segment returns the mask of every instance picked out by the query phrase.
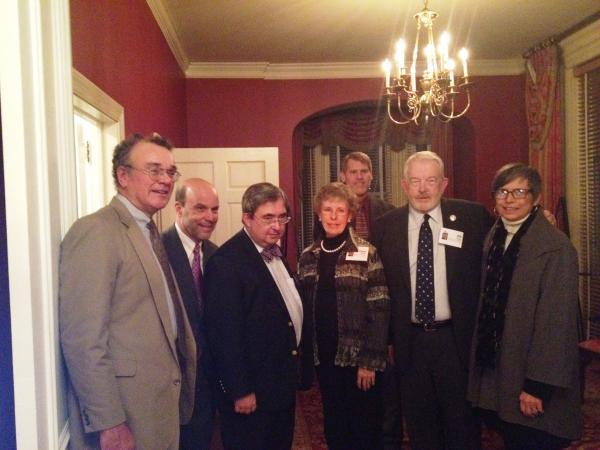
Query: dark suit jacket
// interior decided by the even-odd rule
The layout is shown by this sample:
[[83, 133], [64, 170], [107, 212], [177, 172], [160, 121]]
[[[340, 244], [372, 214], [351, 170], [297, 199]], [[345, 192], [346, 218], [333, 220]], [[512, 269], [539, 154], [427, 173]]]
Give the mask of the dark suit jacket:
[[[482, 247], [485, 236], [492, 223], [491, 215], [481, 204], [458, 200], [445, 200], [441, 202], [443, 226], [464, 232], [462, 249], [446, 245], [446, 270], [453, 331], [461, 362], [468, 368], [468, 357], [478, 303]], [[408, 246], [408, 218], [409, 210], [407, 205], [389, 212], [376, 221], [373, 232], [374, 244], [378, 250], [384, 266], [392, 304], [391, 324], [396, 361], [400, 368], [409, 364], [411, 356], [410, 334], [411, 324], [411, 287]]]
[[209, 346], [215, 365], [219, 407], [231, 412], [235, 400], [254, 392], [257, 399], [257, 407], [267, 411], [274, 411], [291, 407], [295, 400], [295, 392], [298, 385], [298, 350], [294, 329], [284, 301], [274, 280], [252, 241], [242, 229], [218, 249], [208, 262], [204, 279], [205, 321]]
[[[210, 358], [207, 349], [206, 338], [201, 319], [204, 312], [199, 310], [198, 305], [192, 272], [188, 257], [174, 225], [162, 233], [162, 240], [168, 256], [170, 264], [175, 275], [180, 291], [185, 308], [197, 345], [199, 360], [197, 371], [199, 377], [203, 373], [208, 377], [210, 369]], [[202, 243], [203, 272], [207, 261], [218, 248], [215, 244], [207, 240]], [[201, 386], [197, 383], [197, 388]]]

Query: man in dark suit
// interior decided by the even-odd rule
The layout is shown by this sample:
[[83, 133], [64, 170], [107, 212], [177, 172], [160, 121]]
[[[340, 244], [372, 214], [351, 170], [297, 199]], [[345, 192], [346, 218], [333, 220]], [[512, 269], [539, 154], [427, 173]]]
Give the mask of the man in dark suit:
[[[374, 242], [381, 256], [392, 301], [391, 321], [396, 364], [401, 373], [401, 393], [405, 418], [412, 449], [463, 449], [477, 448], [479, 444], [478, 434], [466, 396], [468, 354], [474, 326], [479, 290], [482, 243], [491, 223], [491, 217], [483, 205], [459, 200], [441, 200], [448, 181], [444, 176], [443, 162], [434, 152], [416, 152], [406, 161], [402, 186], [408, 196], [409, 204], [386, 214], [375, 223]], [[420, 245], [421, 238], [425, 243], [425, 229], [429, 227], [430, 245]], [[427, 251], [431, 257], [428, 269], [422, 269], [421, 261], [425, 261]]]
[[219, 200], [215, 188], [205, 180], [198, 178], [192, 178], [184, 181], [176, 191], [175, 196], [176, 222], [162, 234], [162, 239], [179, 287], [190, 324], [197, 343], [198, 359], [194, 410], [190, 423], [181, 427], [180, 442], [180, 449], [209, 450], [213, 431], [215, 406], [210, 384], [210, 356], [207, 347], [205, 333], [202, 323], [202, 315], [203, 311], [201, 294], [202, 274], [207, 261], [218, 247], [209, 240], [218, 220]]
[[264, 450], [291, 449], [294, 425], [295, 392], [298, 385], [299, 349], [303, 318], [302, 304], [295, 283], [283, 260], [277, 243], [282, 237], [290, 219], [287, 198], [281, 189], [269, 183], [259, 183], [249, 187], [242, 197], [242, 220], [244, 228], [219, 248], [208, 262], [204, 280], [205, 320], [209, 346], [215, 365], [218, 407], [222, 421], [222, 437], [225, 449]]
[[[372, 232], [375, 221], [388, 211], [393, 210], [394, 206], [369, 191], [373, 177], [372, 172], [372, 163], [370, 157], [362, 152], [351, 152], [344, 157], [341, 164], [340, 181], [348, 185], [357, 196], [359, 203], [359, 208], [353, 219], [352, 225], [356, 234], [372, 243]], [[397, 370], [395, 366], [390, 345], [390, 358], [384, 371], [376, 379], [381, 385], [381, 399], [383, 411], [382, 418], [382, 439], [385, 450], [401, 450], [403, 431]]]

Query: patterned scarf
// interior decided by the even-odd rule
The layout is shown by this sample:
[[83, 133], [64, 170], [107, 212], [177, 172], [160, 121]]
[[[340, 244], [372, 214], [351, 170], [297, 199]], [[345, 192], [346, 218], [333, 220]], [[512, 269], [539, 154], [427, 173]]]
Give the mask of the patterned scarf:
[[496, 222], [487, 259], [485, 279], [481, 295], [481, 310], [479, 315], [476, 354], [476, 362], [479, 367], [486, 368], [495, 368], [497, 354], [501, 346], [505, 315], [505, 310], [508, 298], [513, 272], [518, 259], [521, 239], [536, 216], [537, 208], [535, 208], [516, 233], [506, 250], [504, 249], [507, 235], [507, 231], [501, 219]]

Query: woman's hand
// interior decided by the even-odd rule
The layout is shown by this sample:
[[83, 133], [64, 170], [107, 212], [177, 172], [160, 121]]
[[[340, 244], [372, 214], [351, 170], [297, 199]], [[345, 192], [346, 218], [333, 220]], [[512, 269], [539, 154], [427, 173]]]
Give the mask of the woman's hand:
[[540, 415], [544, 413], [542, 400], [529, 394], [524, 391], [522, 391], [519, 397], [520, 405], [520, 409], [523, 414], [528, 417], [535, 417]]
[[357, 375], [357, 384], [358, 388], [364, 391], [368, 390], [375, 385], [375, 371], [364, 368], [358, 368]]

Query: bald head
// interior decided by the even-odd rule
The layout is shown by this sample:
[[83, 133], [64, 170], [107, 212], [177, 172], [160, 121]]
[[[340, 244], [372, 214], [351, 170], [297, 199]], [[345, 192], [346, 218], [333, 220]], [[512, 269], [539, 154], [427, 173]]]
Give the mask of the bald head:
[[216, 226], [218, 219], [219, 202], [217, 192], [213, 185], [205, 180], [198, 178], [191, 178], [183, 181], [177, 190], [175, 196], [176, 220], [179, 227], [186, 235], [196, 242], [209, 239]]

